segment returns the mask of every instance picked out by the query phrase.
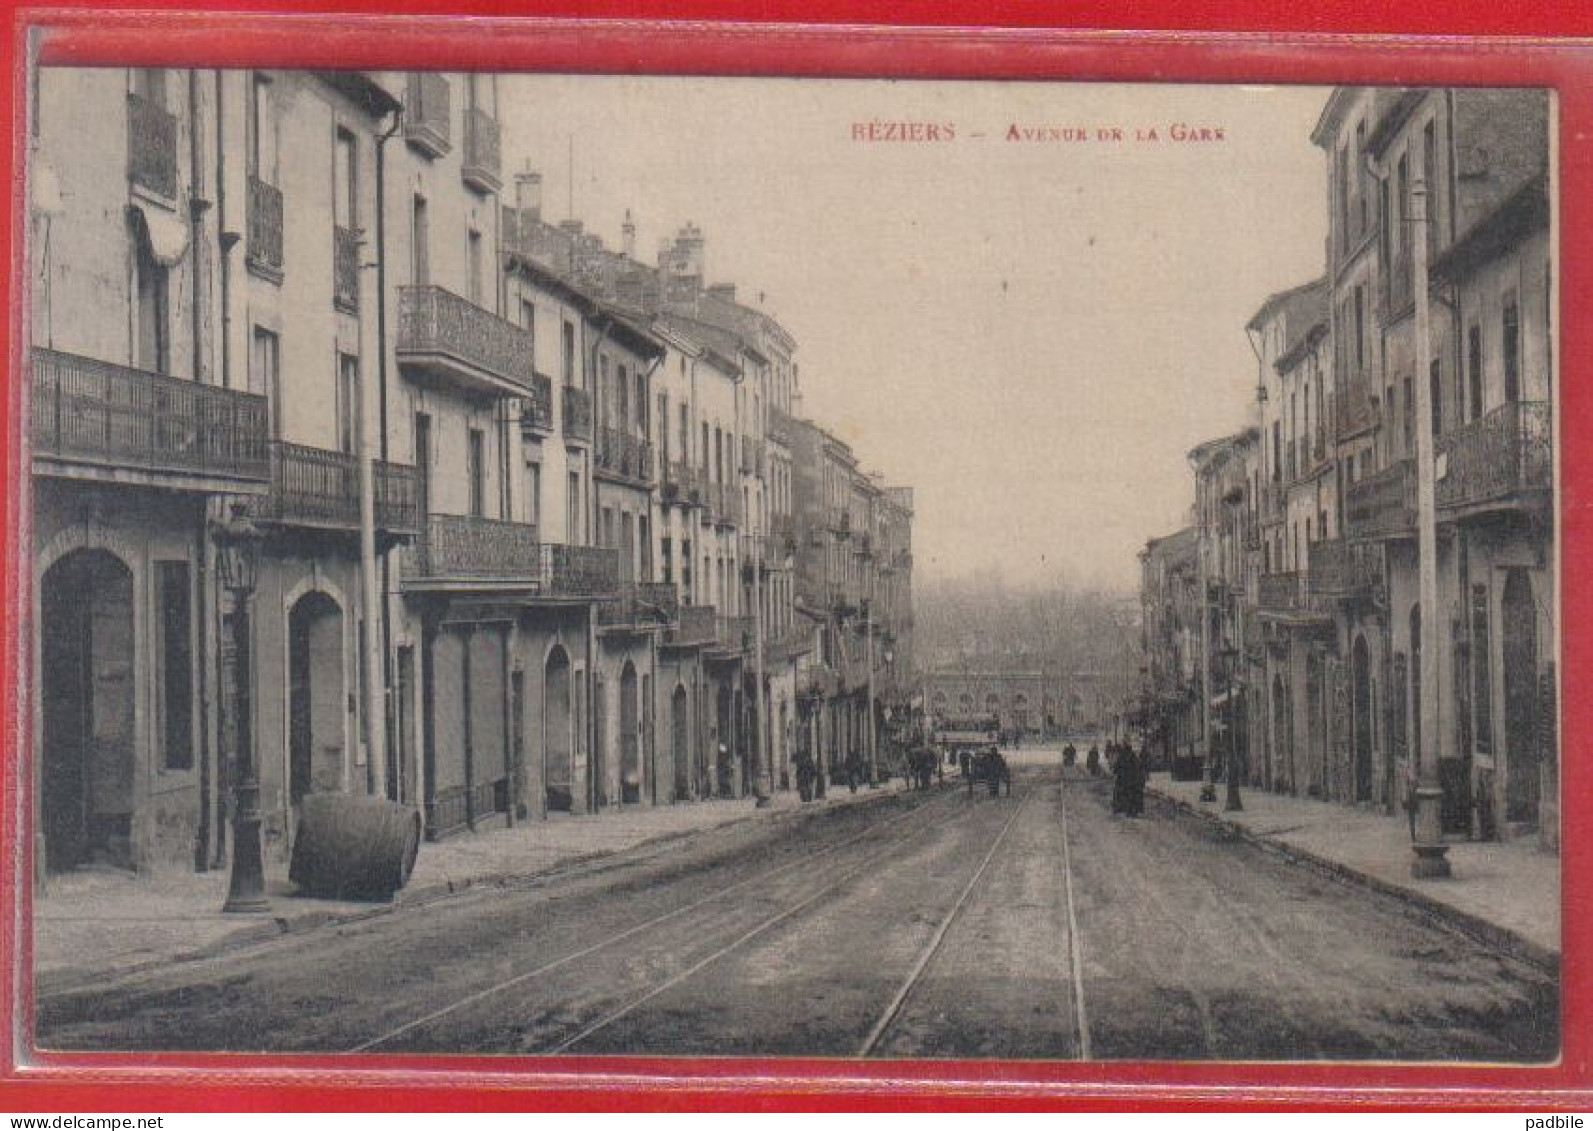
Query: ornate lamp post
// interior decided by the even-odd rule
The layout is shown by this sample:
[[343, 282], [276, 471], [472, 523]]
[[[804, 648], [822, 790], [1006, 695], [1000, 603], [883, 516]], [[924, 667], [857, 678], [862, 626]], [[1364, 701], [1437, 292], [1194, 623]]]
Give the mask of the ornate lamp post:
[[265, 893], [262, 851], [259, 776], [252, 745], [249, 602], [257, 583], [262, 532], [248, 517], [243, 504], [234, 504], [230, 518], [211, 527], [218, 551], [217, 562], [221, 584], [233, 597], [233, 620], [236, 769], [234, 835], [228, 895], [222, 911], [230, 913], [254, 913], [270, 909]]

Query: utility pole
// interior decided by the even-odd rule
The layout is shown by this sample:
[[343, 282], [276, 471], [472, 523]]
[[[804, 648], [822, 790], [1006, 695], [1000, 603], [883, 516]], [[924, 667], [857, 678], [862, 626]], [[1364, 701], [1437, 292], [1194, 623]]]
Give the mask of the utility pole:
[[1196, 605], [1200, 619], [1200, 682], [1199, 689], [1202, 733], [1206, 746], [1204, 777], [1199, 798], [1201, 802], [1216, 802], [1214, 757], [1211, 730], [1210, 687], [1210, 617], [1207, 560], [1208, 535], [1206, 509], [1197, 489], [1197, 532], [1197, 579], [1198, 589]]
[[867, 677], [867, 699], [865, 715], [869, 761], [869, 782], [871, 789], [879, 785], [876, 730], [874, 714], [875, 693], [874, 654], [875, 577], [871, 563], [867, 568], [869, 572], [869, 595], [865, 621]]
[[761, 575], [763, 565], [762, 540], [755, 532], [748, 537], [753, 578], [754, 632], [754, 674], [755, 720], [757, 740], [754, 792], [758, 809], [768, 807], [772, 801], [773, 784], [772, 765], [772, 747], [767, 730], [764, 706], [764, 638]]
[[1446, 846], [1442, 843], [1441, 810], [1442, 790], [1438, 780], [1439, 704], [1438, 671], [1439, 625], [1435, 488], [1435, 461], [1430, 374], [1431, 369], [1430, 304], [1427, 249], [1427, 169], [1419, 169], [1411, 186], [1409, 223], [1412, 227], [1416, 348], [1416, 386], [1418, 585], [1420, 640], [1411, 642], [1421, 653], [1419, 697], [1420, 743], [1411, 753], [1416, 760], [1416, 823], [1410, 874], [1417, 879], [1443, 878], [1452, 874]]

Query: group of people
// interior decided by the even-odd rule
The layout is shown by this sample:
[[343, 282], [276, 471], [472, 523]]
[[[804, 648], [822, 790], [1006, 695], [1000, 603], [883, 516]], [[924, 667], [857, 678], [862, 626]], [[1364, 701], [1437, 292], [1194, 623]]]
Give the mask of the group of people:
[[[1136, 817], [1143, 814], [1145, 789], [1148, 767], [1143, 758], [1127, 743], [1108, 741], [1105, 747], [1105, 771], [1112, 775], [1114, 782], [1112, 809], [1114, 814]], [[1092, 744], [1085, 757], [1085, 768], [1093, 778], [1103, 773], [1102, 751], [1098, 745]], [[1063, 747], [1063, 763], [1066, 768], [1077, 764], [1078, 752], [1072, 742]]]

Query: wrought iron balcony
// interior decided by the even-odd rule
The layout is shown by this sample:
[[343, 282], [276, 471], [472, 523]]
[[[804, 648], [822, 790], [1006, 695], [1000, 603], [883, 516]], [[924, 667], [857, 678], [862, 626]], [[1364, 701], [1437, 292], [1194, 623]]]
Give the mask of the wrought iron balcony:
[[521, 425], [523, 430], [547, 433], [553, 430], [552, 385], [551, 378], [534, 372], [524, 397], [521, 415]]
[[649, 482], [653, 477], [652, 445], [646, 441], [621, 430], [605, 426], [598, 430], [597, 456], [596, 465], [597, 471], [639, 482]]
[[587, 390], [571, 385], [563, 385], [562, 390], [562, 419], [563, 431], [566, 438], [584, 440], [590, 442], [593, 436], [593, 407], [591, 395]]
[[765, 446], [763, 441], [754, 439], [742, 439], [740, 470], [745, 474], [760, 477], [764, 476], [765, 458]]
[[398, 362], [417, 372], [477, 390], [521, 396], [533, 394], [535, 385], [530, 332], [439, 286], [408, 286], [399, 288]]
[[715, 523], [725, 526], [738, 526], [742, 521], [743, 513], [742, 498], [739, 487], [732, 484], [720, 483], [709, 483], [704, 489], [712, 519]]
[[339, 309], [352, 313], [358, 311], [360, 292], [360, 239], [357, 231], [334, 225], [333, 288], [334, 305]]
[[598, 607], [599, 624], [607, 626], [652, 626], [667, 625], [677, 618], [680, 608], [677, 590], [672, 583], [641, 583], [622, 588], [618, 594], [603, 601]]
[[415, 72], [408, 76], [405, 100], [404, 125], [405, 140], [411, 145], [432, 157], [440, 157], [451, 149], [451, 118], [450, 89], [447, 79], [443, 75], [427, 72]]
[[795, 432], [794, 426], [794, 418], [780, 409], [771, 408], [769, 412], [768, 427], [768, 440], [788, 448], [792, 445]]
[[177, 197], [177, 121], [175, 115], [151, 101], [129, 92], [127, 128], [128, 162], [127, 175], [132, 184], [169, 199]]
[[699, 503], [701, 499], [701, 491], [697, 475], [689, 463], [683, 460], [662, 461], [662, 491], [666, 500], [683, 503]]
[[467, 185], [483, 193], [496, 193], [501, 187], [500, 140], [500, 126], [496, 119], [479, 108], [470, 107], [464, 113], [464, 143], [462, 169], [462, 178]]
[[745, 651], [753, 647], [755, 630], [752, 616], [730, 616], [716, 615], [715, 639], [719, 647], [728, 651]]
[[1439, 438], [1435, 447], [1445, 474], [1435, 484], [1436, 506], [1449, 511], [1484, 509], [1501, 505], [1521, 505], [1523, 493], [1547, 491], [1552, 481], [1552, 422], [1547, 402], [1510, 402]]
[[283, 267], [283, 198], [280, 189], [251, 174], [247, 182], [247, 257], [251, 266], [279, 274]]
[[1263, 611], [1280, 612], [1294, 611], [1299, 607], [1303, 591], [1304, 574], [1297, 572], [1282, 572], [1260, 575], [1257, 596], [1257, 607]]
[[460, 580], [515, 580], [529, 582], [538, 579], [541, 569], [541, 556], [536, 527], [531, 524], [469, 516], [435, 514], [428, 516], [422, 536], [414, 551], [414, 575], [418, 578]]
[[1381, 562], [1377, 546], [1334, 539], [1310, 543], [1307, 582], [1308, 593], [1321, 598], [1353, 599], [1369, 596], [1381, 579]]
[[676, 625], [666, 634], [665, 643], [681, 646], [703, 645], [712, 643], [717, 639], [718, 619], [715, 605], [688, 605], [678, 606]]
[[[277, 440], [271, 444], [271, 492], [251, 508], [256, 519], [289, 525], [343, 529], [356, 529], [360, 519], [360, 476], [357, 458], [350, 454]], [[376, 528], [395, 533], [412, 534], [418, 532], [417, 477], [413, 467], [378, 461], [373, 479]]]
[[1398, 538], [1411, 536], [1415, 529], [1416, 483], [1413, 461], [1406, 458], [1349, 486], [1345, 499], [1346, 533], [1350, 538], [1365, 539]]
[[101, 466], [108, 472], [133, 471], [203, 477], [264, 484], [270, 480], [269, 405], [264, 397], [37, 347], [31, 356], [30, 434], [33, 457], [64, 463]]
[[592, 596], [615, 593], [620, 587], [620, 558], [618, 549], [560, 544], [546, 544], [541, 547], [539, 578], [542, 591], [547, 594], [561, 596]]

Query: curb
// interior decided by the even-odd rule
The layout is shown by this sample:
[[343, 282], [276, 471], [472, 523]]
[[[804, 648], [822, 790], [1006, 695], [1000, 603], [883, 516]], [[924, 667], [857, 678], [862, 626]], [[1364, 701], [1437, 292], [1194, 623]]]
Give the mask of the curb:
[[[313, 906], [265, 916], [246, 923], [198, 947], [169, 954], [149, 955], [119, 966], [114, 961], [92, 968], [65, 967], [34, 976], [34, 1000], [101, 989], [108, 980], [132, 977], [166, 966], [214, 959], [230, 951], [326, 927], [358, 923], [398, 911], [424, 906], [465, 892], [531, 880], [543, 881], [643, 847], [657, 847], [703, 834], [738, 827], [756, 820], [782, 822], [902, 795], [904, 790], [883, 789], [862, 793], [842, 803], [816, 806], [806, 803], [772, 812], [753, 809], [712, 825], [663, 832], [617, 847], [562, 858], [533, 871], [507, 870], [433, 881], [422, 886], [402, 888], [392, 901], [348, 910], [329, 910]], [[310, 897], [284, 896], [285, 901]]]
[[1447, 927], [1553, 976], [1559, 976], [1560, 953], [1527, 938], [1516, 931], [1421, 893], [1376, 877], [1305, 849], [1255, 833], [1247, 827], [1148, 785], [1145, 790], [1167, 803], [1226, 829], [1259, 848], [1291, 862], [1308, 867], [1342, 883], [1367, 889], [1398, 901]]

